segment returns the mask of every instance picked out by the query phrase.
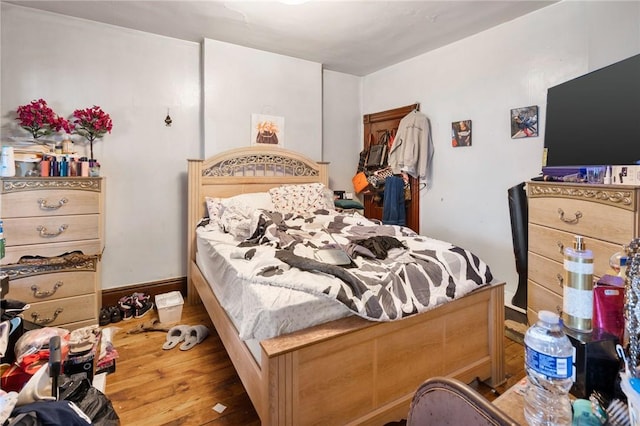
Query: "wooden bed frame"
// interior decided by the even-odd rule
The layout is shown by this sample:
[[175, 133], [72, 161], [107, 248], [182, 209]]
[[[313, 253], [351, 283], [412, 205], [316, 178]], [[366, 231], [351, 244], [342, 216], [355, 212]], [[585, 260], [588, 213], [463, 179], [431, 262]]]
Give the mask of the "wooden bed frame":
[[427, 312], [392, 322], [373, 322], [354, 316], [341, 319], [261, 342], [261, 363], [256, 362], [214, 294], [195, 262], [195, 230], [197, 222], [205, 215], [206, 208], [204, 200], [206, 196], [227, 197], [242, 193], [260, 192], [284, 184], [321, 182], [328, 186], [328, 164], [315, 162], [293, 152], [277, 148], [259, 146], [232, 150], [204, 160], [188, 160], [188, 302], [204, 304], [263, 425], [348, 424], [366, 424], [377, 425], [406, 418], [411, 400], [418, 386], [426, 379], [435, 376], [450, 376], [467, 383], [479, 378], [497, 386], [504, 381], [504, 283], [494, 284], [477, 290], [468, 295]]

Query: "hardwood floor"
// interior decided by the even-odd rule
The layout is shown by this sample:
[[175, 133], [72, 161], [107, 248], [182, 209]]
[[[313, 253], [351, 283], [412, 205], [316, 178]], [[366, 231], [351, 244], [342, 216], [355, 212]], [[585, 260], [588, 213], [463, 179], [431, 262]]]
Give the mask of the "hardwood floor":
[[[202, 305], [189, 305], [184, 303], [181, 324], [195, 325], [200, 324], [206, 325], [211, 332], [208, 338], [188, 351], [180, 351], [178, 347], [163, 351], [162, 346], [166, 339], [166, 331], [150, 331], [132, 334], [127, 333], [158, 317], [156, 311], [149, 312], [145, 317], [111, 324], [118, 329], [113, 340], [119, 356], [116, 362], [116, 371], [107, 376], [105, 391], [124, 425], [260, 425], [259, 419], [205, 310]], [[475, 382], [470, 384], [491, 401], [524, 377], [524, 353], [522, 344], [505, 337], [505, 360], [506, 382], [494, 390], [482, 383]], [[227, 407], [222, 413], [216, 412], [213, 408], [218, 403]]]

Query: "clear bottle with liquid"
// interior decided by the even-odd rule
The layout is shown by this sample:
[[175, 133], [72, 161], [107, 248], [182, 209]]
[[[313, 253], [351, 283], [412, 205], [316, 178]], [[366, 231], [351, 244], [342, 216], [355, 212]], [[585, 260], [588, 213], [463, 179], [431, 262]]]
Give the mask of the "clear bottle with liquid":
[[572, 424], [572, 409], [569, 396], [569, 392], [573, 384], [572, 374], [573, 370], [573, 347], [569, 339], [564, 332], [558, 315], [549, 311], [539, 311], [537, 323], [528, 329], [524, 336], [525, 352], [525, 368], [528, 380], [524, 396], [524, 412], [525, 418], [530, 426], [567, 426]]

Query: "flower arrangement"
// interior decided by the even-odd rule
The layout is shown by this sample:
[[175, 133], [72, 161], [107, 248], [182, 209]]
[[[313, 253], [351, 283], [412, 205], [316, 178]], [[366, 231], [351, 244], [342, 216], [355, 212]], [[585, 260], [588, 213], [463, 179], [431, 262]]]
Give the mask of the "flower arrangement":
[[73, 119], [72, 123], [73, 127], [73, 133], [78, 134], [84, 137], [89, 141], [91, 158], [93, 160], [93, 142], [97, 139], [101, 138], [107, 133], [111, 133], [112, 127], [112, 121], [109, 115], [102, 110], [99, 106], [93, 106], [92, 108], [82, 109], [78, 109], [73, 112]]
[[17, 110], [19, 125], [26, 130], [30, 132], [35, 141], [39, 138], [64, 129], [69, 134], [71, 130], [71, 125], [68, 120], [55, 114], [53, 110], [48, 106], [45, 100], [39, 98], [26, 105], [19, 106]]

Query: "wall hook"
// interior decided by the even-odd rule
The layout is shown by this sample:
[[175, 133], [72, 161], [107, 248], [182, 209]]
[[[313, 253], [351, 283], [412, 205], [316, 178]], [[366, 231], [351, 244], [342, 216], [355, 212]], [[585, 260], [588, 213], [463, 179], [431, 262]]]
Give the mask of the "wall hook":
[[169, 108], [167, 111], [167, 115], [164, 121], [166, 126], [169, 127], [171, 126], [172, 122], [172, 120], [169, 114]]

